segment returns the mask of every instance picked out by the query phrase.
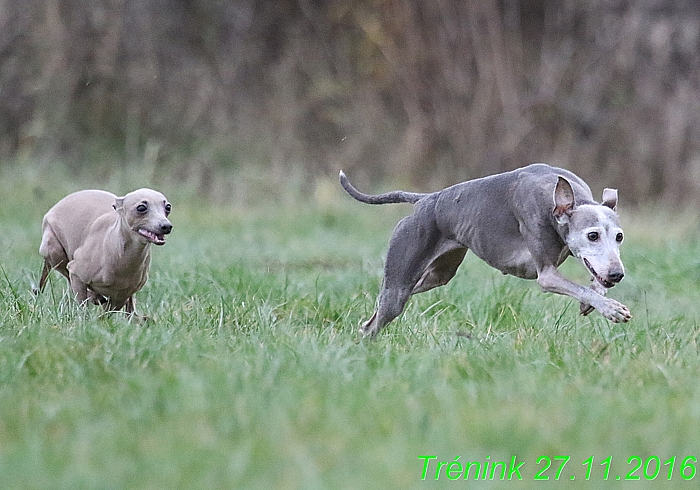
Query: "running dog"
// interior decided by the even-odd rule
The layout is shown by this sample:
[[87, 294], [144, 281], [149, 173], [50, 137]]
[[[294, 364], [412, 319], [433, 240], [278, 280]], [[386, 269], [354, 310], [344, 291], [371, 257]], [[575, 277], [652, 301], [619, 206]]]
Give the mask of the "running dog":
[[149, 189], [140, 189], [119, 197], [109, 192], [98, 190], [84, 190], [69, 195], [61, 200], [46, 213], [42, 222], [43, 234], [39, 252], [44, 258], [44, 266], [36, 293], [44, 289], [49, 274], [54, 268], [68, 279], [79, 303], [84, 303], [89, 300], [96, 304], [103, 304], [106, 310], [113, 311], [124, 308], [127, 313], [134, 314], [135, 308], [133, 295], [146, 283], [151, 255], [150, 244], [165, 245], [165, 236], [171, 232], [172, 225], [168, 218], [172, 206], [162, 193]]
[[[363, 194], [352, 186], [342, 170], [339, 175], [341, 186], [355, 199], [366, 204], [414, 203], [414, 213], [398, 223], [390, 240], [384, 271], [384, 277], [376, 311], [361, 328], [363, 336], [374, 336], [402, 312], [410, 296], [444, 285], [450, 281], [469, 249], [491, 266], [506, 274], [526, 279], [536, 279], [542, 291], [571, 296], [580, 302], [582, 314], [586, 315], [595, 309], [612, 322], [627, 322], [632, 318], [629, 309], [617, 301], [605, 297], [606, 292], [624, 278], [624, 269], [618, 252], [624, 236], [616, 212], [618, 198], [616, 189], [604, 189], [601, 204], [594, 201], [590, 189], [584, 181], [569, 171], [544, 164], [534, 164], [516, 170], [461, 183], [437, 192], [424, 194], [396, 191], [378, 195]], [[592, 276], [592, 285], [586, 288], [567, 279], [556, 269], [570, 254], [580, 260]]]

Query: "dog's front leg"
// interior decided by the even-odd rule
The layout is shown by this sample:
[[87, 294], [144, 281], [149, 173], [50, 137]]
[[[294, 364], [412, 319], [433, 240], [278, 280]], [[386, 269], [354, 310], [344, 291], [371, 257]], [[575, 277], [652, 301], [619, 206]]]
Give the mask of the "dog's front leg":
[[76, 296], [78, 303], [82, 305], [86, 303], [89, 297], [87, 286], [77, 275], [71, 273], [69, 278], [71, 287]]
[[[596, 292], [602, 296], [606, 295], [609, 289], [604, 287], [604, 286], [594, 279], [592, 279], [592, 283], [589, 288]], [[583, 303], [583, 301], [580, 305], [580, 315], [586, 316], [592, 312], [595, 308], [589, 304]]]
[[628, 308], [624, 305], [612, 299], [606, 298], [593, 289], [578, 285], [562, 276], [554, 266], [547, 266], [538, 272], [538, 276], [537, 281], [543, 291], [566, 295], [577, 299], [580, 303], [584, 303], [591, 306], [596, 309], [609, 320], [615, 323], [622, 322], [628, 322], [631, 318], [631, 314]]
[[127, 314], [132, 317], [141, 322], [146, 322], [152, 319], [148, 316], [139, 314], [136, 312], [134, 296], [132, 294], [126, 301], [124, 305], [124, 309]]

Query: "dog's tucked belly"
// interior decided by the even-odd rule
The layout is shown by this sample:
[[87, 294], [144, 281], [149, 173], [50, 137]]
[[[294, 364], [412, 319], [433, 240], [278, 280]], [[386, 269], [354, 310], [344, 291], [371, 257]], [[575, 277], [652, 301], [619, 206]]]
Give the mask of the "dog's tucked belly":
[[[473, 220], [454, 219], [454, 215], [442, 220], [440, 224], [443, 232], [473, 252], [479, 258], [502, 273], [526, 279], [537, 279], [537, 268], [525, 241], [519, 231], [519, 224], [515, 218], [506, 216], [499, 220], [491, 220], [486, 213], [471, 213]], [[491, 232], [486, 234], [485, 230]]]

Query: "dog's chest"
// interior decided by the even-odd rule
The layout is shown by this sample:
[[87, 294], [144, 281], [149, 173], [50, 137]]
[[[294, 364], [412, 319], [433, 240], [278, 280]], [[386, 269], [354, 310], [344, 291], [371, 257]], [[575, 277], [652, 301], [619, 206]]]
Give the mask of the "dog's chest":
[[74, 260], [71, 264], [71, 271], [75, 271], [88, 286], [92, 290], [104, 296], [112, 298], [127, 298], [142, 288], [146, 281], [151, 256], [147, 253], [143, 255], [134, 256], [114, 254], [104, 254], [100, 260], [90, 261], [84, 261]]
[[99, 274], [88, 283], [89, 288], [98, 293], [104, 296], [114, 299], [120, 298], [125, 299], [131, 296], [141, 289], [147, 280], [147, 276], [146, 271], [139, 271], [127, 275], [114, 273], [114, 271], [108, 271], [104, 274]]

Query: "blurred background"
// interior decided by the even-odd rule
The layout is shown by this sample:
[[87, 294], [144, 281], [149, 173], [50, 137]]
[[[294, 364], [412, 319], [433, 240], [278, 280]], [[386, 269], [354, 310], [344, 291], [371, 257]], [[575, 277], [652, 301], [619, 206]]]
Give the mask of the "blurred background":
[[195, 186], [204, 196], [222, 192], [221, 175], [250, 174], [281, 190], [292, 178], [311, 191], [319, 181], [331, 182], [343, 168], [358, 186], [375, 190], [388, 183], [423, 191], [541, 161], [572, 169], [590, 183], [597, 198], [603, 186], [618, 187], [625, 205], [648, 201], [695, 205], [700, 197], [700, 3], [696, 0], [279, 0], [0, 0], [0, 166], [65, 166], [69, 172], [110, 171], [135, 165], [151, 168], [153, 174]]

